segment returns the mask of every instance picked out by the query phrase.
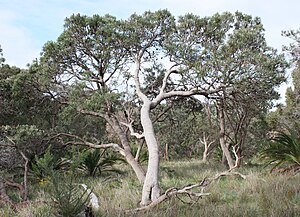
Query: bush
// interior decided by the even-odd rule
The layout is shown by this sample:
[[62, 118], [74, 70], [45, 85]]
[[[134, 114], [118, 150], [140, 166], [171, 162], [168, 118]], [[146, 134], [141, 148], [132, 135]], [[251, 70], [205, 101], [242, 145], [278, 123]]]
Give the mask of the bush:
[[51, 198], [52, 198], [55, 204], [55, 208], [57, 211], [57, 215], [65, 217], [75, 217], [80, 215], [84, 211], [87, 206], [89, 198], [89, 193], [85, 190], [78, 184], [74, 183], [75, 178], [73, 174], [69, 176], [62, 176], [55, 173], [52, 178], [52, 183], [50, 191]]
[[106, 172], [121, 173], [121, 171], [113, 167], [118, 161], [122, 161], [123, 160], [119, 158], [113, 154], [107, 153], [106, 150], [102, 151], [98, 149], [94, 150], [87, 150], [84, 154], [81, 161], [80, 165], [80, 169], [87, 172], [88, 175], [91, 176], [95, 177], [97, 175], [97, 171], [100, 175]]
[[297, 135], [295, 131], [289, 129], [288, 133], [283, 132], [279, 132], [272, 140], [272, 141], [269, 146], [261, 152], [261, 158], [268, 160], [267, 161], [267, 165], [269, 165], [275, 163], [275, 165], [272, 169], [279, 166], [279, 165], [286, 164], [300, 165], [300, 139]]

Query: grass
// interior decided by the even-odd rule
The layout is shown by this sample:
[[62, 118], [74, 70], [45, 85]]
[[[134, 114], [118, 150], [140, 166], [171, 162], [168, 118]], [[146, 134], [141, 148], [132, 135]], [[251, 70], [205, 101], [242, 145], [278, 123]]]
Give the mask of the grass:
[[[222, 177], [208, 186], [204, 191], [212, 194], [201, 199], [192, 206], [183, 203], [175, 197], [164, 202], [150, 212], [140, 213], [136, 216], [148, 217], [157, 216], [161, 217], [180, 216], [255, 216], [270, 216], [274, 217], [291, 216], [300, 216], [300, 174], [288, 176], [274, 173], [269, 173], [269, 168], [246, 166], [239, 171], [247, 176], [246, 180], [234, 176]], [[125, 174], [119, 174], [109, 179], [104, 177], [86, 177], [78, 181], [83, 182], [91, 186], [100, 199], [101, 209], [97, 216], [126, 216], [122, 210], [138, 207], [141, 189], [142, 187], [127, 166], [122, 165]], [[193, 161], [162, 162], [161, 171], [161, 185], [164, 190], [174, 186], [181, 187], [187, 184], [195, 183], [206, 177], [212, 177], [217, 173], [225, 170], [224, 166], [217, 164], [204, 164], [197, 160]], [[40, 188], [32, 186], [34, 190], [33, 197], [29, 205], [21, 209], [16, 213], [7, 207], [1, 207], [0, 216], [12, 216], [27, 217], [36, 216], [52, 216], [53, 210], [49, 201], [49, 196]], [[187, 200], [190, 198], [182, 198]]]

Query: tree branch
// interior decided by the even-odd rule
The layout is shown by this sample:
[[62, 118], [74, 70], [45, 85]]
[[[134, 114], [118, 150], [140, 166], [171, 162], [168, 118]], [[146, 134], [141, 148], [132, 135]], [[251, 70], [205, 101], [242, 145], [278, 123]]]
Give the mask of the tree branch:
[[[201, 197], [210, 195], [210, 193], [203, 193], [203, 189], [207, 186], [208, 183], [206, 179], [205, 179], [200, 182], [201, 183], [195, 184], [193, 184], [185, 186], [179, 189], [173, 187], [168, 189], [167, 191], [154, 201], [149, 204], [145, 206], [134, 209], [126, 210], [125, 213], [130, 214], [134, 214], [141, 211], [148, 211], [150, 210], [162, 202], [174, 196], [176, 196], [184, 194], [188, 195], [191, 199], [196, 199], [196, 201]], [[193, 191], [191, 190], [196, 188], [201, 188], [201, 192], [191, 192]]]
[[141, 86], [139, 78], [140, 64], [141, 66], [140, 60], [141, 62], [140, 57], [139, 57], [135, 59], [135, 65], [134, 78], [136, 90], [136, 93], [140, 99], [144, 102], [149, 101], [149, 100], [145, 94], [141, 91]]
[[167, 81], [171, 74], [173, 73], [177, 73], [177, 71], [172, 69], [174, 68], [174, 67], [178, 65], [179, 64], [176, 64], [172, 66], [165, 75], [163, 79], [163, 82], [160, 90], [160, 94], [163, 94], [165, 90], [167, 85]]
[[133, 121], [132, 120], [129, 124], [124, 122], [121, 122], [119, 123], [127, 127], [128, 127], [129, 130], [132, 136], [134, 136], [138, 139], [144, 138], [144, 135], [142, 134], [138, 134], [140, 133], [135, 132], [132, 126]]
[[85, 114], [93, 116], [100, 117], [105, 119], [106, 118], [104, 114], [99, 112], [89, 111], [82, 109], [77, 109], [78, 112], [82, 114]]
[[83, 145], [91, 148], [100, 149], [112, 148], [117, 151], [123, 156], [125, 156], [125, 150], [119, 146], [119, 145], [115, 143], [99, 144], [95, 144], [87, 141], [75, 135], [66, 133], [60, 133], [56, 135], [56, 137], [63, 136], [65, 136], [77, 139], [78, 141], [70, 141], [64, 144], [66, 145], [70, 145], [68, 144], [75, 145]]
[[29, 160], [22, 150], [19, 149], [19, 148], [14, 141], [7, 136], [5, 137], [11, 142], [22, 157], [25, 161], [24, 165], [24, 169], [23, 186], [23, 201], [27, 201], [28, 197], [27, 179], [28, 171], [28, 166]]

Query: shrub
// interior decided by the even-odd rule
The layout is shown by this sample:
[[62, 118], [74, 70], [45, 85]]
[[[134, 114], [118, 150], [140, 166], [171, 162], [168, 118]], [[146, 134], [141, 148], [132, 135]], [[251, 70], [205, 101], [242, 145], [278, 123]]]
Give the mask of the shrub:
[[123, 160], [112, 154], [107, 153], [106, 150], [102, 151], [98, 149], [94, 150], [90, 150], [86, 151], [84, 155], [80, 164], [80, 169], [86, 171], [89, 176], [96, 176], [97, 172], [100, 174], [107, 172], [120, 173], [121, 173], [121, 171], [113, 167], [118, 161], [122, 161]]
[[289, 164], [295, 164], [300, 166], [300, 139], [297, 135], [295, 131], [289, 129], [288, 133], [283, 132], [279, 132], [272, 140], [272, 141], [269, 146], [261, 152], [261, 158], [266, 159], [267, 161], [267, 165], [269, 165], [275, 163], [275, 165], [272, 169], [286, 163]]
[[85, 190], [79, 185], [74, 182], [75, 178], [73, 174], [69, 176], [65, 176], [54, 174], [52, 178], [52, 185], [50, 190], [50, 194], [55, 204], [55, 207], [57, 211], [57, 215], [65, 217], [75, 217], [80, 215], [84, 211], [87, 206], [89, 198], [89, 193]]

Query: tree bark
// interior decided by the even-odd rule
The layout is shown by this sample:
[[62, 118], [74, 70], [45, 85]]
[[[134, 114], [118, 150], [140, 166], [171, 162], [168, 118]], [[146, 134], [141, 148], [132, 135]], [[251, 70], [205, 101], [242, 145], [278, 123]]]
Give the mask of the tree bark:
[[114, 115], [106, 113], [105, 114], [91, 111], [86, 111], [78, 108], [78, 112], [85, 114], [102, 118], [104, 118], [107, 123], [108, 123], [119, 138], [122, 146], [124, 150], [124, 154], [123, 152], [121, 153], [125, 158], [129, 165], [131, 166], [135, 173], [140, 183], [143, 183], [145, 178], [145, 173], [142, 167], [139, 163], [139, 162], [135, 160], [134, 156], [132, 154], [128, 139], [126, 133], [122, 128], [119, 121]]
[[161, 192], [158, 179], [159, 175], [159, 148], [157, 140], [155, 136], [154, 127], [153, 129], [153, 124], [150, 118], [150, 109], [151, 103], [150, 101], [146, 102], [145, 101], [141, 109], [141, 122], [144, 132], [145, 140], [148, 148], [149, 156], [147, 171], [143, 187], [142, 194], [141, 205], [146, 205], [155, 200], [159, 198]]
[[224, 105], [222, 101], [218, 103], [217, 107], [218, 111], [219, 123], [220, 137], [219, 139], [221, 148], [225, 157], [226, 157], [227, 163], [229, 167], [229, 169], [232, 169], [234, 166], [233, 160], [230, 153], [229, 148], [226, 143], [225, 126], [225, 120], [224, 109]]
[[140, 183], [143, 184], [145, 179], [145, 173], [142, 167], [132, 154], [128, 139], [126, 134], [121, 127], [119, 123], [115, 118], [111, 119], [107, 119], [109, 118], [105, 119], [108, 121], [111, 126], [118, 136], [124, 149], [125, 154], [125, 158], [129, 165], [131, 166], [135, 173]]

